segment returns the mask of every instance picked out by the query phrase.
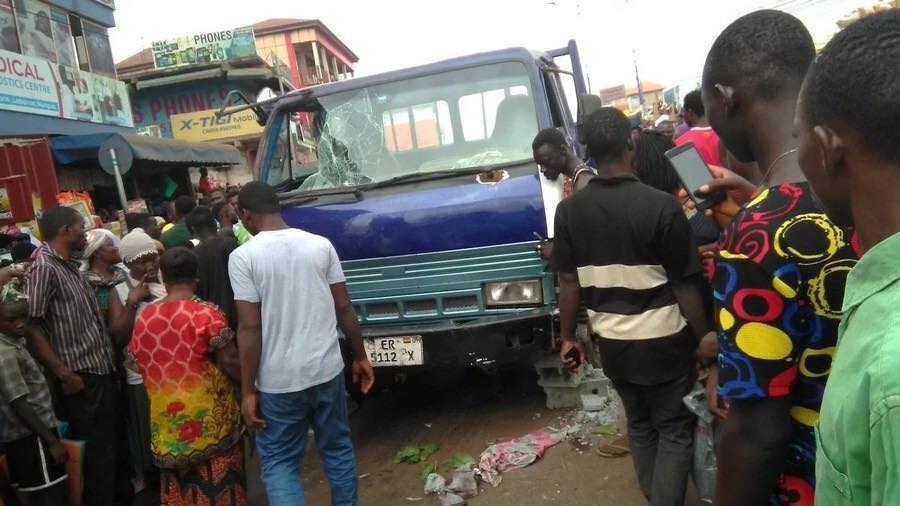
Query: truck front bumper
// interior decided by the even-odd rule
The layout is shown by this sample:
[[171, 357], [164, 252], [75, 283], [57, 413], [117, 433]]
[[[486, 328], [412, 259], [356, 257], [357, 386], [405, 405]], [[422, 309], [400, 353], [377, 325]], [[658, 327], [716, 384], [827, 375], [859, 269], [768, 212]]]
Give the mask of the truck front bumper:
[[520, 363], [529, 363], [552, 350], [556, 324], [556, 318], [551, 308], [540, 308], [513, 314], [495, 315], [465, 321], [447, 321], [414, 325], [366, 327], [363, 331], [363, 338], [407, 336], [414, 335], [422, 336], [424, 365], [415, 367], [433, 368], [438, 367], [449, 368], [471, 366], [490, 367]]

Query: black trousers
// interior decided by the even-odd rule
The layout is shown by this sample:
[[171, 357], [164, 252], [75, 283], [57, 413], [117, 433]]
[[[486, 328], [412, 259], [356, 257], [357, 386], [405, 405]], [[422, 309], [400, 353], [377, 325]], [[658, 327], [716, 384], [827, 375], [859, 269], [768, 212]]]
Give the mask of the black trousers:
[[113, 506], [116, 489], [116, 459], [119, 443], [117, 423], [121, 423], [122, 418], [117, 411], [120, 384], [116, 374], [100, 375], [79, 373], [85, 384], [85, 389], [77, 394], [66, 395], [59, 389], [57, 398], [60, 409], [57, 415], [69, 424], [65, 437], [69, 439], [81, 440], [85, 441], [83, 461], [83, 505], [88, 506]]
[[682, 506], [693, 461], [693, 434], [696, 418], [683, 403], [683, 397], [691, 391], [694, 383], [694, 374], [686, 374], [668, 382], [655, 385], [641, 385], [619, 380], [611, 380], [621, 398], [626, 412], [629, 442], [634, 465], [641, 490], [652, 506]]

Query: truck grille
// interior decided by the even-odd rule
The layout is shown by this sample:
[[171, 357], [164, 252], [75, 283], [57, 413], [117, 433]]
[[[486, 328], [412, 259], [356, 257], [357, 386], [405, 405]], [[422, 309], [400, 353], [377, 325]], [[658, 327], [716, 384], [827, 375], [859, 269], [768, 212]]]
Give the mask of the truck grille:
[[450, 297], [444, 299], [444, 310], [448, 312], [467, 311], [475, 310], [479, 309], [478, 300], [477, 296], [473, 295], [464, 296]]
[[404, 302], [404, 314], [409, 315], [433, 315], [437, 314], [437, 301], [434, 299], [424, 299], [422, 300], [413, 300]]
[[[358, 306], [360, 318], [363, 323], [383, 324], [397, 322], [433, 321], [439, 319], [456, 319], [519, 311], [519, 308], [485, 308], [482, 299], [482, 283], [505, 280], [543, 278], [545, 286], [552, 286], [552, 276], [544, 270], [544, 265], [535, 253], [533, 242], [519, 243], [423, 254], [349, 261], [343, 265], [353, 303]], [[553, 299], [548, 293], [548, 301]]]
[[391, 302], [386, 303], [366, 304], [366, 311], [368, 318], [376, 318], [399, 317], [399, 313], [398, 304]]

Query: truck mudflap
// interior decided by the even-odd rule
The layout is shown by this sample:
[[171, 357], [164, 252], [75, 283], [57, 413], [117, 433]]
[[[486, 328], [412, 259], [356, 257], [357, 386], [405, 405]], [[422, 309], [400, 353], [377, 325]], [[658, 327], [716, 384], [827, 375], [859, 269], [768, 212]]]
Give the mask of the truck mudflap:
[[557, 327], [556, 318], [551, 308], [540, 308], [513, 314], [493, 315], [465, 321], [445, 321], [429, 324], [382, 327], [368, 327], [363, 329], [363, 339], [372, 340], [402, 336], [421, 336], [423, 351], [423, 363], [419, 366], [394, 367], [390, 366], [378, 368], [400, 370], [423, 367], [441, 367], [450, 368], [471, 366], [492, 367], [522, 363], [529, 363], [553, 349], [553, 338]]

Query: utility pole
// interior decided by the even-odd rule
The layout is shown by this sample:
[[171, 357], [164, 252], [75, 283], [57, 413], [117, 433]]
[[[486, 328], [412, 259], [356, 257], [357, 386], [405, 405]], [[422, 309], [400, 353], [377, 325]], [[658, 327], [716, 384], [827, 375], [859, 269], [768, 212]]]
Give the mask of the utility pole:
[[638, 96], [641, 110], [641, 114], [643, 118], [645, 101], [643, 93], [641, 80], [639, 74], [637, 60], [636, 56], [636, 52], [633, 48], [633, 60], [635, 72], [635, 76], [637, 83]]

